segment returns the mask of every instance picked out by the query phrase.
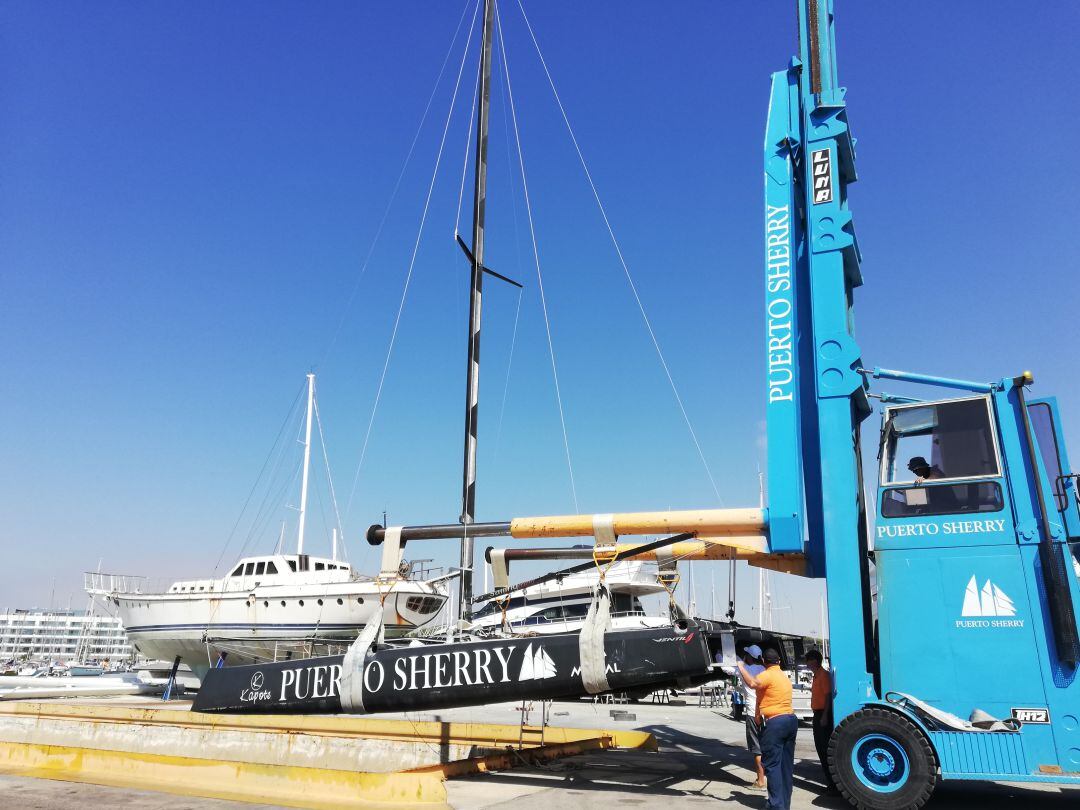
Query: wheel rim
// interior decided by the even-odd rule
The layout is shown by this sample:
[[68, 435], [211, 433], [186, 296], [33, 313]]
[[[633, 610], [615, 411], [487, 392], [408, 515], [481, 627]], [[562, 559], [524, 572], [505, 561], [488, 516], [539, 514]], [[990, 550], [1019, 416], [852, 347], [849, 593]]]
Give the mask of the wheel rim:
[[851, 762], [854, 773], [861, 783], [875, 792], [890, 793], [899, 790], [909, 781], [911, 769], [909, 758], [902, 744], [886, 734], [876, 733], [866, 735], [859, 739], [852, 750]]

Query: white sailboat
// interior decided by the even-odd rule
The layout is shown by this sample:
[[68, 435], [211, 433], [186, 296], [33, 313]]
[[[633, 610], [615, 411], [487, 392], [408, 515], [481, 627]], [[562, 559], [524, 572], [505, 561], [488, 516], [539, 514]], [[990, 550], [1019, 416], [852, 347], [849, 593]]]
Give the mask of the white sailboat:
[[164, 588], [153, 588], [148, 578], [94, 572], [85, 574], [85, 590], [115, 610], [137, 652], [145, 658], [171, 661], [178, 657], [199, 677], [219, 662], [231, 665], [331, 653], [348, 645], [371, 618], [381, 611], [387, 636], [401, 635], [433, 621], [448, 598], [443, 581], [410, 579], [409, 567], [398, 560], [385, 561], [377, 577], [364, 576], [337, 558], [337, 532], [331, 558], [308, 555], [304, 548], [314, 399], [314, 374], [307, 375], [307, 410], [296, 553], [242, 557], [224, 577], [176, 581]]

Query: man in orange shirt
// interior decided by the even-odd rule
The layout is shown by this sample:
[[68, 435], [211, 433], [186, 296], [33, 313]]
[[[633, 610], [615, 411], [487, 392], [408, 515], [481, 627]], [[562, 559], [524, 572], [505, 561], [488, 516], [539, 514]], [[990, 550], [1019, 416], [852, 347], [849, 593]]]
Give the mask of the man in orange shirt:
[[[744, 704], [746, 741], [748, 750], [754, 760], [756, 775], [756, 781], [750, 786], [754, 789], [764, 791], [766, 787], [765, 775], [762, 764], [762, 757], [760, 745], [760, 729], [756, 710], [757, 702], [756, 691], [752, 688], [742, 683], [740, 691]], [[752, 644], [745, 647], [742, 654], [742, 662], [750, 675], [754, 676], [765, 671], [765, 667], [761, 664], [761, 657], [763, 653], [760, 647]]]
[[767, 670], [756, 675], [751, 674], [741, 662], [738, 666], [743, 682], [755, 689], [757, 698], [757, 715], [762, 727], [761, 738], [762, 762], [766, 775], [768, 798], [765, 807], [769, 810], [790, 810], [793, 782], [794, 753], [798, 722], [792, 707], [792, 686], [788, 677], [780, 668], [780, 654], [772, 648], [765, 650], [763, 658]]
[[811, 708], [813, 712], [812, 728], [815, 745], [821, 765], [824, 771], [826, 788], [832, 793], [836, 790], [827, 759], [828, 742], [833, 729], [832, 706], [833, 683], [831, 673], [823, 667], [822, 654], [816, 650], [811, 650], [805, 654], [805, 662], [813, 674], [811, 689]]

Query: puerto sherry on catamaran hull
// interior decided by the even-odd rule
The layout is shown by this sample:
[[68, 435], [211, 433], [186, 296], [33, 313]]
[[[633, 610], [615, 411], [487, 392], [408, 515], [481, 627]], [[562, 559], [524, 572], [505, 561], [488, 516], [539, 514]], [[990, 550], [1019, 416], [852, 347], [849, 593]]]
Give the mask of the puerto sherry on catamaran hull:
[[[337, 656], [216, 669], [208, 672], [191, 709], [202, 712], [367, 713], [426, 710], [478, 705], [520, 699], [570, 698], [588, 695], [582, 678], [579, 634], [568, 634], [385, 648], [369, 653], [362, 662], [362, 705], [342, 705], [340, 690], [345, 658]], [[649, 691], [667, 686], [699, 684], [713, 677], [707, 643], [699, 629], [693, 626], [684, 631], [673, 628], [607, 632], [603, 642], [608, 685], [612, 691]]]

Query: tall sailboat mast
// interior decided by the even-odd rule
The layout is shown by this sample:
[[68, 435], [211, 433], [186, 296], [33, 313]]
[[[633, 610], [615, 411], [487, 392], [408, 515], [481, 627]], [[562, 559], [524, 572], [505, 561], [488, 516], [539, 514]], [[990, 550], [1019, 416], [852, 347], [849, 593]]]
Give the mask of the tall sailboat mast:
[[[485, 0], [482, 38], [475, 162], [471, 279], [467, 363], [465, 434], [461, 523], [467, 526], [474, 522], [475, 516], [480, 343], [485, 226], [485, 216], [492, 46], [494, 22], [494, 0]], [[471, 612], [472, 580], [474, 557], [473, 538], [466, 533], [461, 542], [459, 603], [458, 618], [467, 620]]]
[[305, 439], [302, 477], [301, 496], [299, 512], [297, 549], [297, 555], [303, 554], [306, 511], [309, 477], [314, 391], [314, 373], [308, 373], [307, 378], [307, 405]]

